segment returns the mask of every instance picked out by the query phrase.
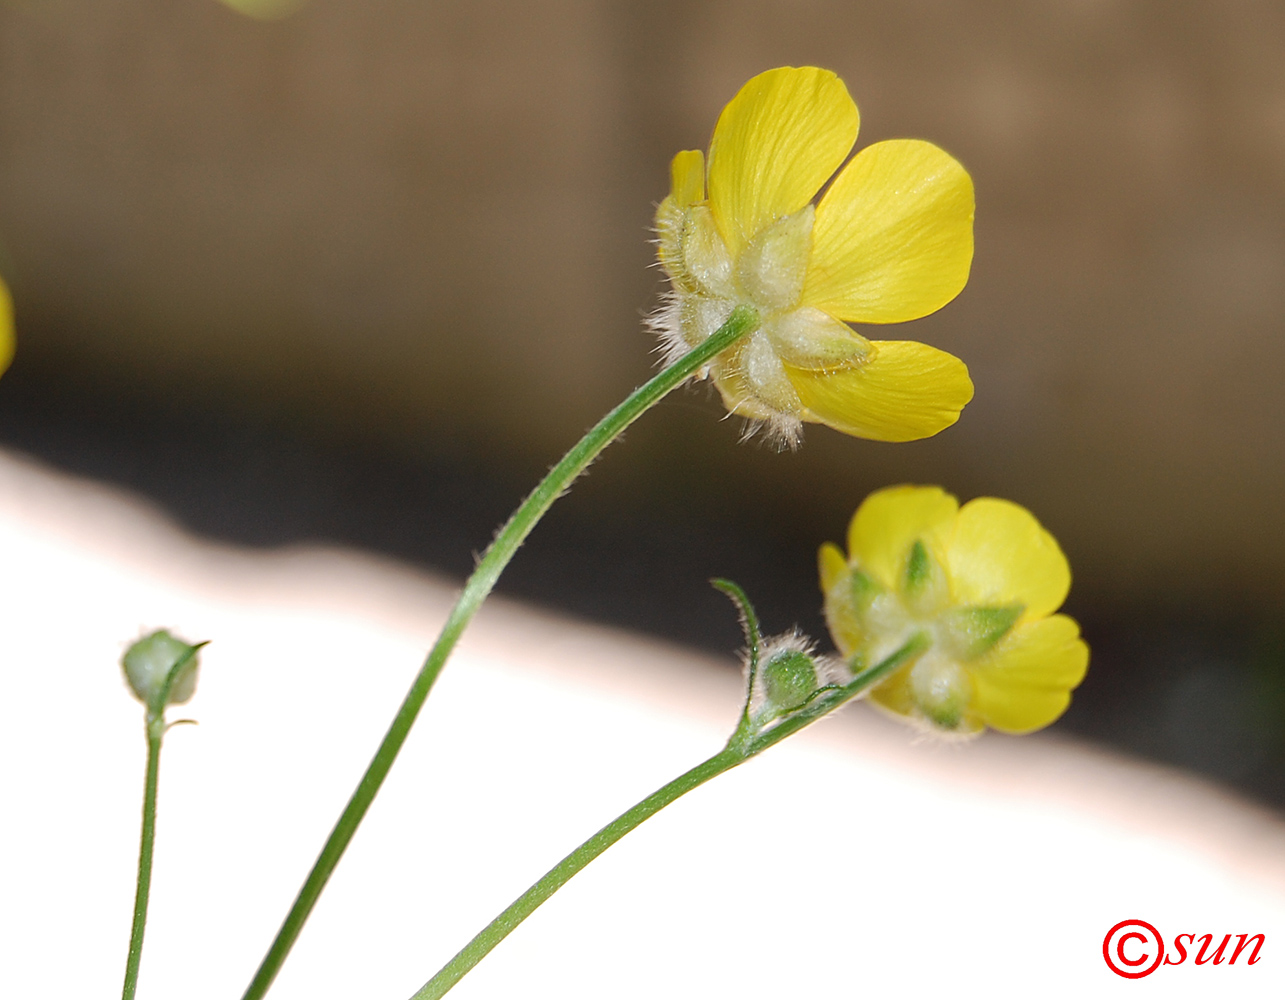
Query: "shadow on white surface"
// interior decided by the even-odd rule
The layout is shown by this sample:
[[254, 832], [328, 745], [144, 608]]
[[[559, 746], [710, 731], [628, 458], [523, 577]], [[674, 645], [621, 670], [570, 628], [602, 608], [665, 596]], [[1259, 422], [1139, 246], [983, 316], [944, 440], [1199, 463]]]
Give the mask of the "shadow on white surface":
[[[925, 743], [861, 705], [852, 707], [671, 806], [572, 881], [459, 986], [452, 996], [593, 998], [1033, 996], [1280, 996], [1285, 976], [1276, 953], [1285, 931], [1285, 822], [1212, 785], [1052, 735], [948, 745]], [[126, 643], [162, 625], [191, 640], [210, 639], [195, 700], [169, 713], [201, 722], [170, 733], [162, 762], [156, 865], [139, 998], [238, 998], [421, 660], [454, 593], [451, 583], [361, 554], [319, 549], [247, 553], [192, 540], [138, 501], [0, 454], [0, 538], [6, 623], [0, 634], [6, 673], [0, 723], [6, 809], [0, 877], [0, 950], [6, 994], [23, 998], [115, 995], [128, 939], [145, 750], [141, 707], [130, 699], [116, 664]], [[406, 998], [505, 904], [603, 822], [721, 746], [740, 708], [740, 677], [727, 661], [493, 600], [464, 640], [270, 996]], [[1163, 967], [1137, 982], [1115, 977], [1102, 961], [1103, 934], [1126, 917], [1148, 920], [1165, 935], [1265, 933], [1259, 964]]]

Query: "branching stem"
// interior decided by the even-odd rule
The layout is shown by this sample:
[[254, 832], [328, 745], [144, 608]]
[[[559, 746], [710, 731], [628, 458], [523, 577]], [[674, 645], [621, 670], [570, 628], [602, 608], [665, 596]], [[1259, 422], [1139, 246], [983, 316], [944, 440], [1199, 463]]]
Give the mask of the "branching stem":
[[[856, 675], [851, 681], [760, 733], [748, 733], [742, 723], [722, 751], [660, 788], [594, 834], [562, 860], [482, 930], [413, 996], [410, 1000], [438, 1000], [546, 900], [588, 864], [632, 830], [684, 794], [741, 763], [858, 696], [901, 666], [924, 648], [925, 638], [918, 634], [880, 663]], [[744, 596], [739, 589], [720, 580], [719, 589]]]

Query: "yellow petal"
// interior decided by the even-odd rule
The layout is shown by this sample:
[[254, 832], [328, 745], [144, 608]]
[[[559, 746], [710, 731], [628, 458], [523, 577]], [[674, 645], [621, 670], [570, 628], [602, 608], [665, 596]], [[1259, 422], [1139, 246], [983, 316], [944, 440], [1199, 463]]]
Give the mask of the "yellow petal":
[[833, 587], [847, 572], [848, 567], [846, 559], [841, 551], [832, 543], [826, 542], [820, 548], [818, 554], [818, 564], [821, 588], [823, 592], [828, 593]]
[[0, 278], [0, 373], [7, 369], [13, 357], [15, 344], [15, 337], [12, 299], [4, 281]]
[[871, 702], [886, 711], [903, 718], [914, 718], [916, 713], [914, 700], [909, 683], [910, 667], [902, 668], [876, 687], [868, 696]]
[[978, 498], [967, 503], [960, 510], [955, 532], [946, 554], [946, 563], [954, 599], [959, 604], [994, 606], [1021, 604], [1026, 609], [1022, 621], [1045, 617], [1057, 609], [1065, 599], [1070, 587], [1070, 567], [1056, 541], [1025, 508], [1009, 501], [995, 498]]
[[846, 558], [833, 543], [825, 543], [820, 549], [818, 555], [818, 565], [823, 596], [823, 611], [831, 637], [836, 647], [845, 658], [864, 648], [869, 637], [864, 624], [863, 616], [854, 603], [852, 582], [853, 578]]
[[870, 323], [893, 323], [919, 318], [940, 308], [960, 293], [968, 278], [973, 252], [974, 191], [970, 177], [958, 162], [936, 146], [920, 140], [892, 140], [874, 144], [861, 151], [840, 174], [817, 207], [812, 258], [801, 302], [822, 309], [843, 320]]
[[724, 109], [715, 128], [709, 155], [709, 199], [716, 219], [734, 257], [755, 235], [777, 218], [798, 211], [811, 200], [851, 151], [858, 132], [858, 111], [842, 81], [831, 72], [811, 67], [782, 67], [751, 78]]
[[991, 653], [969, 667], [974, 683], [974, 700], [970, 710], [982, 721], [997, 730], [1017, 734], [1030, 732], [1048, 725], [1064, 712], [1070, 701], [1070, 691], [1080, 683], [1086, 672], [1089, 653], [1075, 621], [1063, 614], [1019, 625]]
[[704, 200], [704, 158], [701, 150], [688, 150], [677, 153], [671, 162], [671, 196], [679, 207], [686, 208]]
[[973, 397], [973, 387], [965, 365], [956, 357], [915, 341], [875, 341], [871, 360], [839, 371], [808, 371], [786, 364], [786, 371], [801, 401], [811, 414], [803, 419], [823, 423], [841, 432], [869, 439], [887, 441], [908, 441], [929, 437], [955, 423], [962, 408]]
[[898, 589], [910, 550], [915, 540], [921, 540], [933, 554], [941, 553], [949, 541], [958, 508], [957, 500], [940, 488], [904, 485], [882, 489], [872, 494], [860, 505], [849, 526], [848, 537], [849, 555], [864, 571], [887, 589]]

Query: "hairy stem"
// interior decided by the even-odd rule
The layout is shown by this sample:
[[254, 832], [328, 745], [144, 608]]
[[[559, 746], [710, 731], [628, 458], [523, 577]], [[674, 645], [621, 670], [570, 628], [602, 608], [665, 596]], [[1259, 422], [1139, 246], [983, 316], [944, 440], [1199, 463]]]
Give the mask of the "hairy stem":
[[659, 373], [605, 416], [557, 463], [500, 530], [472, 573], [367, 769], [333, 829], [277, 935], [245, 993], [242, 1000], [260, 1000], [268, 990], [401, 749], [422, 706], [455, 645], [523, 541], [556, 500], [610, 443], [652, 406], [711, 361], [719, 353], [758, 326], [758, 315], [752, 308], [741, 306], [703, 343]]

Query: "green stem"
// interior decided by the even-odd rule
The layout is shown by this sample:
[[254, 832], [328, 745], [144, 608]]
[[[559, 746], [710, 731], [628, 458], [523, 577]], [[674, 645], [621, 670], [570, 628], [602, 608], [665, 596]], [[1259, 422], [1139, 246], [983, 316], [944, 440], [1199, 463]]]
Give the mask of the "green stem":
[[121, 1000], [133, 1000], [137, 986], [148, 909], [155, 835], [155, 826], [160, 752], [166, 728], [164, 712], [173, 685], [179, 673], [206, 643], [200, 643], [189, 648], [170, 668], [162, 684], [147, 706], [146, 727], [148, 750], [135, 904]]
[[597, 424], [551, 470], [498, 533], [467, 582], [366, 771], [332, 831], [273, 942], [243, 996], [243, 1000], [260, 1000], [269, 988], [402, 747], [421, 708], [455, 644], [528, 534], [552, 505], [605, 448], [647, 410], [736, 341], [757, 327], [758, 315], [752, 308], [740, 305], [713, 335], [632, 393]]
[[[904, 664], [926, 646], [926, 637], [918, 635], [877, 665], [857, 674], [849, 683], [779, 723], [756, 738], [746, 739], [739, 725], [726, 748], [654, 792], [593, 835], [563, 859], [482, 930], [413, 996], [410, 1000], [438, 1000], [546, 900], [588, 864], [640, 824], [683, 795], [755, 755], [854, 698]], [[728, 593], [739, 592], [735, 585], [727, 586], [727, 581], [717, 581], [716, 586]]]
[[537, 908], [582, 869], [607, 849], [643, 822], [687, 792], [745, 761], [747, 757], [734, 749], [725, 749], [653, 793], [604, 827], [568, 855], [498, 916], [444, 966], [435, 976], [413, 995], [412, 1000], [438, 1000]]
[[148, 754], [134, 913], [122, 995], [122, 1000], [133, 1000], [136, 990], [148, 908], [155, 832], [155, 820], [160, 752], [164, 728], [163, 720], [156, 719], [149, 710], [147, 722]]

